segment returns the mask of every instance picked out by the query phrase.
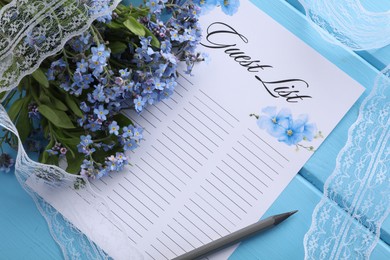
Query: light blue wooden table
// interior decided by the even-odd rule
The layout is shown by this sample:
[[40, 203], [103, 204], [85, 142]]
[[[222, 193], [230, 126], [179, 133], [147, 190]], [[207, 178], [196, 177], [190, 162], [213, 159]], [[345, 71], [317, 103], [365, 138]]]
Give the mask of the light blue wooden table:
[[[337, 154], [346, 142], [348, 129], [357, 117], [358, 108], [362, 100], [360, 99], [310, 160], [293, 180], [265, 215], [269, 215], [297, 209], [300, 212], [279, 226], [242, 243], [230, 258], [234, 260], [269, 259], [304, 259], [303, 238], [310, 226], [312, 213], [314, 208], [320, 200], [324, 182], [334, 169]], [[0, 259], [62, 259], [60, 250], [51, 237], [45, 221], [36, 208], [33, 201], [22, 189], [12, 173], [0, 174]], [[369, 52], [353, 53], [340, 47], [332, 46], [325, 42], [309, 25], [302, 14], [302, 9], [297, 0], [253, 0], [259, 8], [263, 10], [334, 63], [369, 90], [373, 85], [375, 77], [380, 69], [384, 68], [384, 64], [390, 64], [390, 46], [377, 51]], [[371, 255], [371, 259], [380, 260], [390, 259], [390, 219], [386, 219], [381, 231], [381, 239]], [[374, 11], [390, 9], [390, 0], [366, 0], [361, 2], [370, 10]]]

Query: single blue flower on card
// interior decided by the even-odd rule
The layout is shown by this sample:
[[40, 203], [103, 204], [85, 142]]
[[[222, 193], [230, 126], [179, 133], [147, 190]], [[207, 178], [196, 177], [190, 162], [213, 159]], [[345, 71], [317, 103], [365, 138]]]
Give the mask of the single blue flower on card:
[[284, 128], [283, 126], [284, 130], [280, 136], [278, 137], [278, 141], [283, 142], [290, 146], [292, 145], [296, 145], [303, 140], [304, 121], [300, 120], [292, 120], [292, 118], [291, 117], [288, 121], [288, 125]]
[[221, 8], [224, 13], [231, 16], [237, 12], [240, 5], [240, 1], [238, 0], [219, 0], [220, 4], [221, 4]]
[[315, 137], [318, 131], [317, 127], [315, 123], [309, 123], [308, 120], [308, 115], [304, 114], [306, 115], [300, 115], [299, 120], [302, 120], [304, 123], [304, 127], [302, 132], [303, 136], [303, 139], [308, 141], [312, 141]]
[[303, 148], [309, 151], [315, 151], [315, 148], [312, 146], [308, 146], [301, 143], [303, 141], [307, 141], [309, 142], [317, 138], [322, 137], [321, 131], [318, 132], [316, 124], [312, 123], [308, 123], [309, 119], [307, 114], [302, 114], [295, 118], [294, 119], [289, 109], [285, 108], [282, 109], [278, 112], [276, 107], [269, 106], [262, 109], [261, 114], [262, 115], [250, 114], [250, 116], [254, 116], [258, 119], [257, 122], [258, 126], [262, 129], [266, 129], [267, 133], [276, 138], [279, 142], [283, 142], [289, 146], [295, 145], [297, 149]]
[[289, 124], [289, 121], [291, 117], [291, 113], [289, 109], [283, 109], [279, 112], [277, 112], [277, 108], [275, 107], [267, 107], [263, 109], [262, 110], [263, 115], [260, 116], [257, 122], [258, 126], [262, 129], [264, 129], [271, 135], [275, 137], [279, 137], [280, 136], [284, 133], [286, 128]]

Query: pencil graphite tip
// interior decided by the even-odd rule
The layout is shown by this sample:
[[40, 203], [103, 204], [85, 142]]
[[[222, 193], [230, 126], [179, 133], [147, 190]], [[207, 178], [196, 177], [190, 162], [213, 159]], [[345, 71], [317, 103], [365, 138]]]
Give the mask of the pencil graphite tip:
[[297, 212], [298, 212], [298, 210], [294, 210], [294, 211], [284, 213], [273, 216], [274, 220], [274, 225], [276, 225], [282, 222]]

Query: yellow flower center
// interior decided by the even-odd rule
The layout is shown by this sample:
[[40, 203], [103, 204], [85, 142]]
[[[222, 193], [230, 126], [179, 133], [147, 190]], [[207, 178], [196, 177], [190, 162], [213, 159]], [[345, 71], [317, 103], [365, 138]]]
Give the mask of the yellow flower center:
[[293, 131], [289, 129], [288, 131], [287, 129], [287, 134], [288, 136], [292, 136], [293, 135]]
[[272, 121], [275, 125], [277, 122], [277, 120], [275, 116], [273, 119], [272, 117]]

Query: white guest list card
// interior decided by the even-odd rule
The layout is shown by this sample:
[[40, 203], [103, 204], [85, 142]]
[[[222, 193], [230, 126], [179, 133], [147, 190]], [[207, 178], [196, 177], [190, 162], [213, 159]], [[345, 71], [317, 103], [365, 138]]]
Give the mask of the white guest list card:
[[[181, 75], [172, 98], [144, 110], [140, 115], [133, 113], [128, 115], [134, 122], [144, 127], [144, 139], [131, 157], [131, 165], [122, 173], [103, 178], [92, 183], [96, 190], [104, 196], [121, 228], [107, 222], [109, 226], [96, 225], [96, 233], [85, 233], [110, 255], [117, 259], [124, 259], [119, 250], [115, 250], [115, 237], [106, 237], [103, 230], [123, 228], [131, 245], [135, 247], [148, 259], [170, 259], [237, 230], [258, 221], [313, 153], [309, 147], [318, 147], [362, 93], [364, 89], [347, 75], [248, 1], [242, 0], [238, 13], [231, 17], [216, 10], [200, 18], [203, 30], [202, 50], [210, 55], [210, 62], [196, 65], [192, 76]], [[46, 193], [37, 189], [41, 195], [82, 231], [88, 230], [62, 208], [63, 194]], [[305, 140], [296, 132], [305, 121]], [[323, 137], [313, 138], [311, 132], [317, 129], [322, 132]], [[94, 211], [85, 203], [85, 213], [93, 217]], [[214, 259], [224, 259], [223, 254], [214, 255]], [[261, 116], [261, 123], [250, 113]]]

